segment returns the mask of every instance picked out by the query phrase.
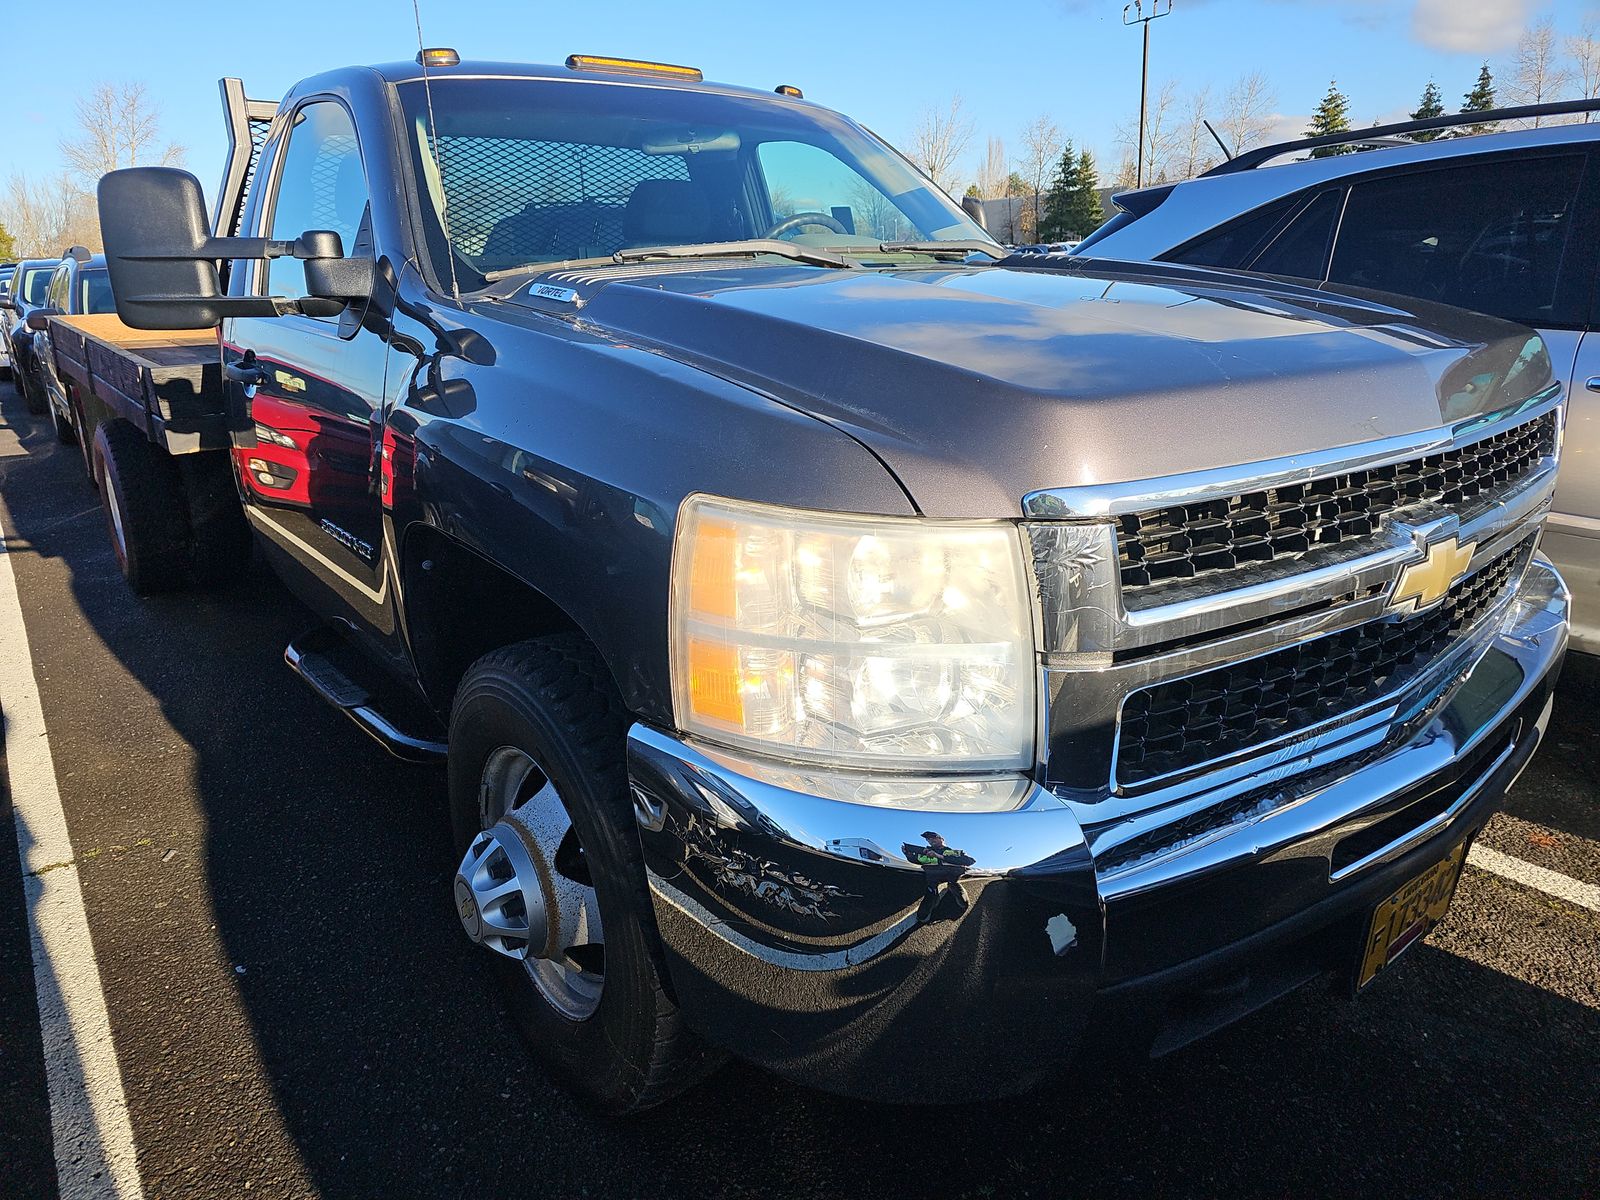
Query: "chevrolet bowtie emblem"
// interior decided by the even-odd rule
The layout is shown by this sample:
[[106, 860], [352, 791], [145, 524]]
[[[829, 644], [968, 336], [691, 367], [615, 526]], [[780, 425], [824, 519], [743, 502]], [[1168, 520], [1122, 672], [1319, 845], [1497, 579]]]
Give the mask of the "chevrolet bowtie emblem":
[[1398, 580], [1391, 601], [1391, 608], [1410, 610], [1428, 608], [1443, 599], [1455, 583], [1462, 577], [1471, 561], [1476, 545], [1472, 540], [1462, 544], [1452, 535], [1428, 546], [1426, 560], [1405, 567]]

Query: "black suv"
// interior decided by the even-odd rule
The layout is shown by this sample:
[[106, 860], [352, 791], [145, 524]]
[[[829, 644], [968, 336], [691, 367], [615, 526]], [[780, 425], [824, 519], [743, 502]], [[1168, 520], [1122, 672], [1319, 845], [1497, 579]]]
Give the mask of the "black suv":
[[28, 259], [16, 264], [9, 294], [0, 301], [0, 336], [4, 337], [11, 361], [13, 384], [26, 401], [28, 411], [36, 415], [46, 412], [46, 395], [42, 381], [38, 378], [36, 360], [31, 350], [35, 333], [26, 326], [27, 314], [45, 306], [52, 277], [59, 261], [48, 259]]
[[[116, 313], [104, 255], [91, 255], [83, 247], [72, 247], [57, 265], [50, 278], [44, 305], [39, 311], [40, 318]], [[77, 440], [78, 417], [71, 382], [60, 375], [50, 348], [51, 331], [46, 320], [45, 327], [34, 334], [35, 381], [44, 393], [47, 411], [58, 441], [74, 445]]]

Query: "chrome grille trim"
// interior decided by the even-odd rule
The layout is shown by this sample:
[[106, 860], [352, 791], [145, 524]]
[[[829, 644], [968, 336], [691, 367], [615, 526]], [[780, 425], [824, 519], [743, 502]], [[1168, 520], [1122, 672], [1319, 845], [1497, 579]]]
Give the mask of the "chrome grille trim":
[[1522, 483], [1556, 452], [1554, 411], [1437, 454], [1330, 476], [1307, 483], [1236, 494], [1206, 503], [1142, 510], [1118, 518], [1117, 541], [1121, 587], [1131, 603], [1146, 601], [1176, 584], [1193, 581], [1215, 590], [1229, 588], [1237, 573], [1265, 563], [1306, 564], [1322, 560], [1341, 547], [1370, 545], [1379, 535], [1386, 515], [1432, 503], [1467, 519]]
[[1347, 630], [1385, 617], [1389, 591], [1196, 644], [1116, 661], [1110, 656], [1066, 656], [1046, 672], [1048, 713], [1044, 772], [1051, 785], [1071, 800], [1116, 814], [1117, 819], [1182, 802], [1193, 793], [1202, 776], [1211, 803], [1234, 784], [1259, 788], [1263, 781], [1295, 775], [1319, 762], [1330, 761], [1382, 740], [1408, 712], [1425, 703], [1483, 647], [1487, 631], [1497, 626], [1532, 555], [1536, 523], [1521, 521], [1479, 541], [1468, 575], [1520, 544], [1522, 559], [1509, 585], [1477, 622], [1437, 659], [1389, 692], [1364, 706], [1267, 743], [1203, 763], [1172, 778], [1143, 784], [1136, 790], [1118, 788], [1114, 772], [1118, 719], [1123, 698], [1139, 689], [1261, 656], [1295, 643]]

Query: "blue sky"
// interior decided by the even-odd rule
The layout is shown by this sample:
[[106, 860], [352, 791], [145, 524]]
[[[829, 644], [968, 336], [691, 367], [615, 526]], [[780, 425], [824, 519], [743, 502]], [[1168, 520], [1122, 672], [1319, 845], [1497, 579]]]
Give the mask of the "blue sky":
[[[642, 0], [558, 4], [531, 0], [421, 0], [427, 42], [458, 47], [464, 56], [554, 62], [571, 52], [624, 54], [695, 64], [716, 80], [767, 87], [788, 82], [904, 144], [920, 110], [961, 91], [977, 131], [969, 157], [974, 168], [985, 136], [1003, 137], [1012, 156], [1020, 152], [1018, 133], [1028, 118], [1046, 112], [1111, 167], [1118, 125], [1129, 122], [1137, 107], [1139, 37], [1122, 25], [1120, 0], [1024, 0], [1006, 5], [940, 0], [810, 0], [790, 6]], [[342, 63], [410, 58], [416, 51], [410, 0], [270, 0], [265, 5], [192, 0], [59, 0], [8, 5], [4, 39], [12, 47], [6, 124], [0, 139], [0, 188], [13, 173], [47, 173], [59, 167], [58, 141], [72, 132], [74, 91], [99, 79], [143, 80], [162, 109], [165, 135], [187, 147], [187, 162], [210, 190], [225, 146], [214, 80], [225, 73], [242, 75], [252, 96], [277, 98], [299, 77]], [[1451, 107], [1470, 86], [1482, 59], [1505, 64], [1526, 21], [1549, 13], [1563, 34], [1575, 34], [1592, 5], [1505, 0], [1174, 0], [1174, 12], [1152, 28], [1152, 86], [1173, 77], [1185, 93], [1209, 82], [1219, 94], [1244, 71], [1261, 70], [1272, 83], [1283, 128], [1296, 133], [1334, 75], [1351, 99], [1355, 119], [1388, 118], [1412, 107], [1430, 75], [1438, 80]]]

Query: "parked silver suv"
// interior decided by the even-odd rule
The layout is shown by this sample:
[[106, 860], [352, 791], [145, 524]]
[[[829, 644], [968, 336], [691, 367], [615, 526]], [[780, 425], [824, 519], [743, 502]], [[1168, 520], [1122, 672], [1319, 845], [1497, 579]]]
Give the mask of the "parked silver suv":
[[[1236, 157], [1195, 180], [1118, 195], [1118, 212], [1073, 253], [1098, 259], [1146, 260], [1229, 268], [1412, 296], [1488, 313], [1532, 326], [1543, 335], [1557, 373], [1571, 396], [1563, 472], [1542, 545], [1572, 587], [1574, 648], [1600, 654], [1600, 389], [1600, 332], [1596, 332], [1595, 282], [1600, 276], [1600, 122], [1556, 125], [1475, 136], [1440, 136], [1441, 131], [1498, 121], [1569, 116], [1600, 111], [1600, 101], [1577, 101], [1439, 118], [1263, 147]], [[1341, 153], [1269, 166], [1286, 156], [1326, 147]]]

